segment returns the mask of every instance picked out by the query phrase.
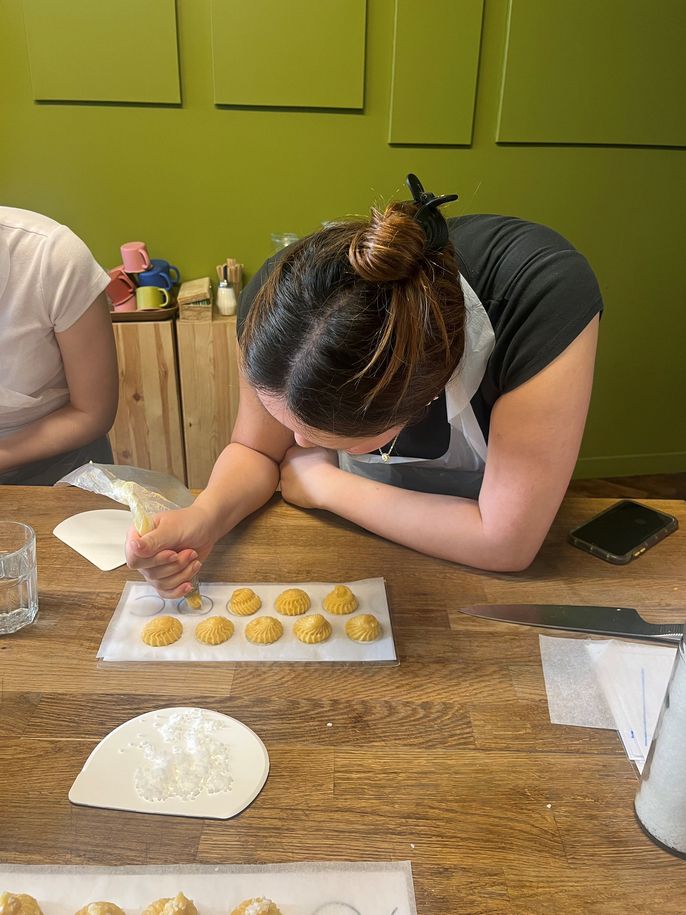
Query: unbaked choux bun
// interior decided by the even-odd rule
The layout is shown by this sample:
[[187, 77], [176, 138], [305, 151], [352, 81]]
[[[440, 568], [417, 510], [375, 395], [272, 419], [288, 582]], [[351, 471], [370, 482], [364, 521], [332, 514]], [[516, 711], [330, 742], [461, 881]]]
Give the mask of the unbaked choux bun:
[[348, 637], [352, 640], [360, 642], [370, 642], [378, 639], [382, 631], [381, 625], [375, 616], [368, 614], [361, 614], [348, 620], [345, 626], [345, 630]]
[[335, 615], [345, 615], [353, 612], [358, 608], [359, 604], [357, 598], [349, 587], [345, 585], [336, 585], [332, 591], [323, 599], [323, 606], [326, 611]]
[[209, 645], [218, 645], [224, 643], [233, 635], [234, 629], [233, 623], [225, 617], [219, 616], [211, 616], [198, 623], [195, 629], [195, 637], [199, 641]]
[[193, 901], [189, 899], [181, 892], [173, 898], [162, 898], [152, 903], [144, 909], [141, 915], [198, 915], [198, 911]]
[[15, 894], [8, 892], [2, 892], [0, 895], [0, 915], [42, 915], [42, 912], [35, 898], [27, 894]]
[[259, 897], [245, 900], [232, 910], [231, 915], [282, 915], [281, 911], [275, 903], [270, 900], [263, 897]]
[[248, 640], [255, 644], [270, 644], [279, 640], [283, 634], [283, 625], [278, 619], [267, 616], [261, 616], [249, 622], [245, 628], [245, 635]]
[[77, 911], [76, 915], [125, 915], [124, 911], [118, 906], [110, 902], [103, 901], [99, 901], [88, 904]]
[[246, 616], [254, 614], [261, 607], [262, 603], [260, 597], [250, 588], [238, 588], [232, 594], [227, 605], [227, 609], [232, 613], [239, 616]]
[[152, 647], [164, 647], [172, 644], [180, 639], [183, 631], [182, 623], [176, 618], [166, 615], [153, 618], [143, 628], [141, 637], [146, 644]]
[[275, 600], [275, 609], [283, 615], [290, 616], [295, 616], [304, 614], [311, 608], [311, 602], [309, 596], [304, 590], [297, 588], [291, 588], [282, 592]]
[[329, 639], [332, 633], [332, 627], [322, 614], [309, 614], [298, 619], [293, 626], [293, 632], [300, 641], [309, 644], [321, 643]]

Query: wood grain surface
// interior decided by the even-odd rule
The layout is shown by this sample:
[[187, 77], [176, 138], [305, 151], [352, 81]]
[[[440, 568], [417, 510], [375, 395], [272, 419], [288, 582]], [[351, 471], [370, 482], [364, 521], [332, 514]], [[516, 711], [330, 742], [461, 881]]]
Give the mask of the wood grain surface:
[[[126, 579], [136, 576], [124, 568], [103, 574], [50, 534], [57, 523], [75, 512], [112, 505], [104, 499], [75, 489], [0, 488], [0, 514], [32, 524], [38, 536], [40, 614], [34, 626], [0, 640], [0, 859], [16, 863], [96, 864], [263, 863], [309, 860], [411, 860], [420, 915], [592, 913], [682, 913], [686, 911], [686, 863], [657, 848], [639, 829], [631, 808], [638, 781], [614, 732], [550, 725], [536, 629], [481, 621], [461, 614], [458, 607], [477, 602], [561, 602], [634, 606], [654, 622], [686, 619], [685, 504], [663, 500], [652, 504], [679, 517], [683, 528], [627, 567], [614, 567], [566, 545], [566, 531], [608, 505], [607, 499], [568, 498], [536, 562], [525, 573], [487, 574], [428, 558], [374, 537], [324, 513], [306, 513], [285, 505], [278, 497], [221, 542], [203, 569], [204, 580], [335, 581], [382, 575], [386, 580], [400, 664], [396, 667], [187, 664], [113, 664], [95, 661], [95, 653]], [[88, 754], [105, 734], [131, 717], [172, 703], [205, 706], [238, 718], [261, 735], [273, 765], [265, 789], [247, 810], [231, 821], [207, 821], [74, 807], [66, 794]]]
[[202, 488], [206, 486], [216, 459], [229, 442], [237, 414], [239, 388], [237, 362], [236, 317], [214, 316], [213, 321], [204, 323], [178, 321], [177, 326], [179, 371], [183, 410], [183, 419], [187, 474], [187, 483], [190, 488]]
[[184, 449], [176, 354], [175, 321], [153, 322], [113, 323], [119, 368], [119, 406], [114, 425], [109, 435], [116, 463], [138, 466], [174, 475], [185, 481]]

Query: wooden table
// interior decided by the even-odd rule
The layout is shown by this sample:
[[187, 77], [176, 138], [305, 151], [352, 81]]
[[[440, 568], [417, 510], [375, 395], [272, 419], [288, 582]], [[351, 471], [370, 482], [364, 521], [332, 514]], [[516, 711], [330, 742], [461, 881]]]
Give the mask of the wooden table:
[[[95, 662], [96, 651], [129, 571], [100, 572], [50, 534], [57, 522], [78, 511], [112, 505], [107, 500], [75, 489], [0, 488], [0, 515], [31, 523], [38, 535], [40, 614], [36, 625], [0, 641], [0, 861], [74, 864], [259, 863], [306, 860], [412, 860], [420, 915], [468, 913], [682, 913], [686, 911], [686, 864], [656, 847], [637, 827], [631, 806], [638, 783], [615, 732], [550, 725], [535, 629], [484, 622], [462, 615], [457, 607], [477, 602], [566, 602], [635, 606], [655, 621], [683, 620], [686, 595], [684, 554], [685, 502], [654, 502], [656, 506], [679, 516], [682, 529], [629, 567], [613, 567], [565, 544], [566, 531], [609, 504], [604, 500], [568, 498], [538, 559], [526, 573], [502, 575], [466, 570], [383, 541], [327, 515], [297, 511], [276, 499], [219, 544], [204, 570], [206, 580], [330, 580], [385, 576], [401, 664], [395, 668], [171, 664], [131, 665]], [[257, 801], [233, 821], [204, 821], [75, 807], [67, 799], [68, 789], [90, 751], [106, 733], [132, 716], [172, 703], [206, 706], [239, 718], [263, 737], [271, 757], [271, 776]]]

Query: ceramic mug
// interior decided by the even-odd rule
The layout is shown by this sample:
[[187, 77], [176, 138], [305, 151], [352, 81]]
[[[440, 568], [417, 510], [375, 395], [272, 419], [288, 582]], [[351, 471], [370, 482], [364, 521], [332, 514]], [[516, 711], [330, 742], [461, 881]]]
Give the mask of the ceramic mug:
[[122, 257], [124, 270], [128, 273], [139, 273], [148, 269], [151, 263], [150, 258], [145, 243], [136, 241], [123, 244], [120, 249]]
[[168, 261], [160, 258], [152, 258], [150, 269], [140, 272], [137, 278], [140, 286], [154, 286], [171, 289], [173, 285], [179, 283], [180, 279], [180, 272], [176, 266], [170, 265]]
[[168, 291], [166, 289], [154, 286], [141, 286], [136, 289], [136, 302], [139, 310], [146, 310], [166, 307], [169, 303], [170, 299]]
[[135, 288], [135, 284], [125, 271], [123, 265], [121, 265], [108, 271], [110, 278], [110, 282], [106, 289], [106, 293], [112, 303], [115, 307], [122, 304], [134, 294]]
[[114, 312], [133, 312], [137, 310], [137, 302], [136, 297], [133, 293], [128, 298], [118, 304], [114, 304]]

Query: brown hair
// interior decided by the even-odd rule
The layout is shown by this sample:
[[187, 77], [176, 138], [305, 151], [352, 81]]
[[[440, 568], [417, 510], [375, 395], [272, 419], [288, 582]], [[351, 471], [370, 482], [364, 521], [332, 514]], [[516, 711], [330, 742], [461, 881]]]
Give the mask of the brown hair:
[[282, 255], [257, 293], [241, 336], [242, 369], [256, 390], [283, 397], [290, 412], [308, 428], [349, 437], [373, 435], [417, 419], [427, 404], [444, 388], [462, 356], [464, 345], [464, 303], [453, 246], [449, 243], [439, 251], [425, 252], [426, 238], [422, 225], [413, 217], [418, 207], [412, 203], [391, 203], [383, 212], [373, 209], [369, 220], [351, 220], [334, 224], [297, 242]]

